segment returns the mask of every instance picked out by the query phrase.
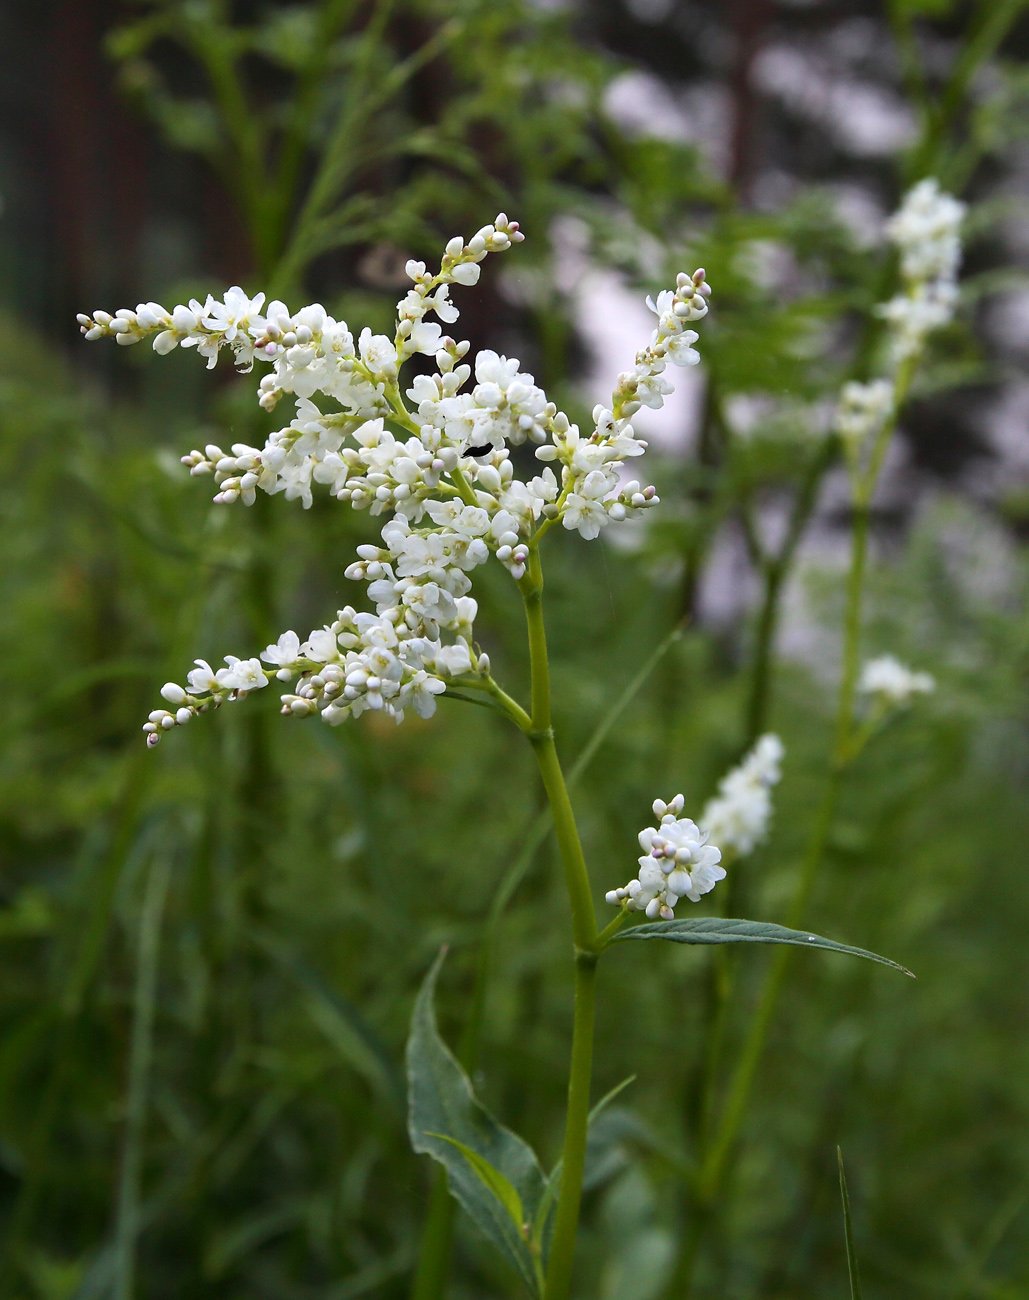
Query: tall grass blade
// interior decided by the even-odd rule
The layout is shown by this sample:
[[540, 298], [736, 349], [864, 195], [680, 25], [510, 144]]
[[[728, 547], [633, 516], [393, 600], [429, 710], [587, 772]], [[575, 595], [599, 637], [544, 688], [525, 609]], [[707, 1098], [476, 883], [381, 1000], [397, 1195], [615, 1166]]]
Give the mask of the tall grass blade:
[[841, 1199], [843, 1211], [845, 1241], [847, 1258], [851, 1300], [861, 1300], [861, 1290], [858, 1263], [854, 1244], [851, 1208], [841, 1147], [837, 1146], [837, 1156]]

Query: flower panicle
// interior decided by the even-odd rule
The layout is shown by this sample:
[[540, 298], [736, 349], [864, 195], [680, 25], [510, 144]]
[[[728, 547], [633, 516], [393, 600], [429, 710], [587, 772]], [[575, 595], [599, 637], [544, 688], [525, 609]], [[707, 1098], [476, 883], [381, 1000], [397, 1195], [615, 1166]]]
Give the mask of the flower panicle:
[[785, 751], [780, 738], [771, 732], [761, 736], [739, 764], [728, 772], [719, 783], [717, 793], [705, 805], [700, 815], [700, 822], [727, 855], [731, 853], [734, 859], [748, 855], [768, 838], [773, 812], [772, 791], [781, 779], [781, 765]]
[[951, 322], [959, 300], [957, 277], [962, 253], [960, 231], [967, 207], [957, 199], [941, 190], [935, 178], [927, 178], [910, 189], [886, 225], [886, 236], [898, 251], [902, 284], [900, 291], [874, 311], [886, 324], [886, 373], [865, 382], [847, 382], [841, 390], [832, 424], [839, 436], [852, 474], [859, 483], [875, 477], [881, 453], [896, 416], [905, 381], [902, 377], [921, 353], [929, 335]]
[[[405, 266], [412, 286], [399, 302], [393, 336], [353, 331], [316, 302], [293, 312], [283, 303], [233, 286], [220, 298], [193, 299], [169, 311], [157, 302], [77, 318], [86, 339], [113, 338], [123, 347], [149, 339], [157, 353], [192, 347], [213, 367], [226, 350], [241, 371], [268, 366], [258, 386], [258, 404], [270, 413], [288, 396], [293, 414], [260, 445], [210, 443], [181, 457], [192, 476], [211, 480], [216, 504], [253, 504], [259, 491], [312, 507], [315, 489], [385, 520], [381, 546], [361, 547], [346, 576], [367, 583], [375, 614], [339, 614], [335, 650], [320, 660], [291, 632], [284, 635], [298, 652], [294, 661], [228, 658], [223, 669], [198, 660], [185, 686], [169, 683], [164, 696], [171, 708], [154, 710], [145, 726], [150, 744], [195, 716], [268, 685], [265, 663], [298, 678], [295, 694], [283, 697], [283, 710], [296, 715], [319, 712], [331, 722], [372, 707], [402, 717], [408, 705], [427, 717], [448, 679], [477, 668], [483, 657], [472, 650], [470, 572], [493, 556], [518, 581], [526, 572], [531, 546], [556, 522], [586, 539], [660, 504], [656, 488], [637, 478], [623, 482], [621, 468], [647, 451], [629, 419], [642, 406], [660, 407], [671, 388], [665, 368], [695, 364], [697, 332], [686, 327], [706, 315], [710, 290], [703, 270], [678, 275], [675, 286], [647, 302], [658, 319], [649, 344], [619, 381], [610, 405], [594, 407], [591, 427], [580, 431], [515, 359], [487, 349], [470, 358], [470, 345], [442, 332], [459, 317], [449, 293], [453, 285], [473, 287], [488, 254], [504, 252], [524, 239], [518, 223], [502, 213], [467, 240], [457, 235], [447, 242], [437, 271], [414, 259]], [[525, 479], [516, 477], [510, 448], [533, 445], [540, 471]], [[401, 369], [415, 354], [433, 358], [435, 370], [401, 383]]]
[[946, 325], [953, 318], [958, 302], [957, 276], [962, 256], [961, 228], [966, 212], [966, 205], [941, 189], [937, 180], [930, 177], [919, 182], [908, 191], [898, 209], [886, 224], [886, 234], [898, 251], [903, 286], [901, 292], [876, 309], [887, 325], [890, 357], [894, 366], [899, 366], [920, 352], [928, 335]]

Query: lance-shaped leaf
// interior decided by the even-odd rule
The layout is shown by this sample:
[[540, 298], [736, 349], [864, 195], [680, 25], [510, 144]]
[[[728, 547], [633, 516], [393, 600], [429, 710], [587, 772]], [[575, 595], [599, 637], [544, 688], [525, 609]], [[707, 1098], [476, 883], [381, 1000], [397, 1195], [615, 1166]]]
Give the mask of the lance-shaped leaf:
[[476, 1225], [520, 1275], [533, 1295], [538, 1295], [540, 1270], [527, 1239], [527, 1225], [533, 1222], [546, 1183], [533, 1150], [515, 1134], [501, 1125], [476, 1098], [469, 1079], [438, 1033], [433, 1004], [436, 983], [444, 954], [440, 954], [426, 977], [415, 1004], [407, 1050], [409, 1093], [409, 1136], [415, 1150], [433, 1157], [447, 1169], [450, 1191]]
[[720, 917], [702, 917], [691, 919], [676, 919], [645, 924], [618, 933], [612, 941], [657, 939], [684, 944], [721, 944], [740, 943], [781, 944], [809, 948], [817, 948], [859, 957], [888, 966], [914, 978], [913, 973], [898, 963], [867, 950], [845, 944], [805, 931], [796, 930], [770, 923]]

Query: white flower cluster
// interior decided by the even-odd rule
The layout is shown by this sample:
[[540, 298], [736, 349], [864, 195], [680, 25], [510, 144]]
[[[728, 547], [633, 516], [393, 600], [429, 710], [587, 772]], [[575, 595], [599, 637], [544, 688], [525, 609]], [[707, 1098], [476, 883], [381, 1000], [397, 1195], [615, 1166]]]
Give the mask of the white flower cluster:
[[609, 891], [605, 898], [609, 904], [624, 905], [627, 910], [644, 912], [648, 919], [672, 920], [676, 904], [683, 896], [696, 903], [727, 874], [720, 864], [721, 850], [708, 842], [709, 836], [691, 820], [679, 816], [684, 806], [684, 795], [678, 794], [668, 803], [657, 799], [653, 805], [654, 816], [660, 819], [659, 826], [645, 828], [639, 835], [639, 843], [644, 852], [638, 859], [639, 875], [625, 886]]
[[[146, 726], [150, 743], [191, 716], [268, 684], [262, 660], [282, 679], [300, 678], [296, 695], [283, 696], [284, 711], [295, 714], [319, 712], [330, 721], [373, 707], [400, 717], [408, 706], [427, 717], [446, 681], [470, 672], [488, 676], [488, 663], [471, 648], [474, 610], [467, 573], [494, 555], [518, 581], [524, 576], [531, 549], [555, 522], [592, 540], [602, 529], [659, 504], [654, 487], [619, 479], [621, 467], [647, 450], [629, 421], [642, 404], [659, 408], [672, 388], [665, 367], [696, 363], [696, 332], [685, 326], [706, 315], [709, 290], [703, 270], [678, 276], [675, 288], [648, 302], [659, 323], [631, 371], [620, 376], [610, 404], [593, 409], [593, 429], [582, 432], [553, 404], [517, 360], [483, 350], [468, 364], [469, 346], [442, 333], [459, 315], [449, 296], [451, 285], [475, 285], [483, 259], [524, 239], [518, 225], [503, 213], [469, 239], [450, 239], [436, 273], [417, 260], [406, 263], [412, 287], [398, 304], [394, 337], [352, 332], [317, 303], [295, 312], [234, 286], [223, 296], [167, 310], [158, 303], [77, 317], [86, 339], [111, 337], [124, 346], [150, 338], [157, 353], [192, 347], [213, 367], [224, 348], [243, 372], [262, 362], [271, 367], [259, 384], [258, 403], [270, 413], [287, 394], [293, 401], [294, 417], [258, 447], [209, 445], [182, 458], [193, 474], [214, 479], [216, 503], [254, 502], [258, 490], [311, 505], [316, 484], [358, 509], [389, 516], [380, 546], [362, 547], [347, 576], [368, 582], [375, 615], [341, 611], [335, 623], [303, 642], [290, 632], [258, 660], [230, 660], [217, 672], [200, 662], [184, 687], [169, 683], [164, 696], [173, 709], [155, 710]], [[529, 480], [516, 479], [508, 448], [529, 442], [544, 466]], [[434, 359], [435, 371], [415, 377], [401, 393], [400, 368], [416, 353]]]
[[889, 706], [901, 706], [910, 702], [915, 695], [932, 693], [935, 689], [935, 680], [929, 673], [912, 670], [891, 655], [884, 655], [864, 663], [857, 689], [861, 693], [872, 697]]
[[784, 748], [778, 736], [770, 733], [760, 737], [744, 759], [720, 781], [717, 795], [709, 800], [701, 812], [700, 821], [710, 838], [718, 843], [723, 852], [739, 856], [748, 854], [767, 837], [772, 814], [771, 789], [779, 782]]
[[849, 382], [842, 387], [834, 421], [852, 471], [860, 477], [870, 467], [879, 465], [875, 451], [891, 427], [896, 413], [898, 368], [918, 355], [929, 333], [950, 322], [957, 304], [957, 273], [961, 258], [960, 227], [966, 207], [952, 196], [940, 191], [937, 180], [929, 178], [913, 186], [887, 224], [887, 235], [899, 250], [903, 289], [875, 311], [888, 325], [889, 376], [865, 383]]
[[677, 366], [693, 365], [699, 361], [699, 355], [692, 347], [699, 337], [695, 331], [685, 328], [688, 322], [701, 319], [707, 312], [707, 299], [712, 291], [706, 281], [705, 271], [701, 267], [691, 276], [681, 272], [677, 277], [675, 289], [662, 291], [655, 300], [648, 296], [647, 307], [658, 316], [658, 325], [647, 348], [637, 354], [633, 369], [620, 375], [614, 396], [613, 408], [616, 419], [631, 416], [641, 405], [660, 410], [666, 396], [675, 389], [664, 373], [668, 361]]
[[879, 312], [889, 325], [892, 360], [899, 365], [919, 352], [928, 334], [950, 322], [957, 304], [957, 274], [961, 257], [960, 227], [965, 213], [965, 205], [952, 196], [941, 191], [936, 179], [928, 178], [913, 186], [887, 225], [887, 235], [899, 250], [904, 287], [902, 292], [880, 307]]
[[[332, 725], [369, 710], [379, 710], [401, 723], [408, 708], [426, 719], [436, 711], [436, 696], [445, 690], [447, 681], [473, 672], [484, 677], [489, 671], [488, 657], [473, 650], [471, 638], [476, 602], [430, 580], [412, 584], [403, 603], [372, 615], [346, 607], [329, 626], [313, 631], [303, 643], [294, 631], [284, 633], [257, 658], [241, 660], [228, 656], [225, 668], [215, 670], [205, 660], [196, 660], [184, 686], [168, 682], [160, 693], [172, 708], [152, 710], [144, 727], [149, 745], [158, 744], [162, 733], [269, 684], [269, 674], [284, 682], [296, 680], [294, 691], [282, 695], [282, 714], [302, 717], [317, 713]], [[382, 577], [370, 586], [391, 583]]]
[[867, 383], [852, 381], [843, 385], [835, 419], [835, 427], [840, 436], [847, 455], [852, 464], [859, 464], [865, 451], [875, 445], [894, 413], [895, 389], [893, 382], [885, 379], [877, 379]]

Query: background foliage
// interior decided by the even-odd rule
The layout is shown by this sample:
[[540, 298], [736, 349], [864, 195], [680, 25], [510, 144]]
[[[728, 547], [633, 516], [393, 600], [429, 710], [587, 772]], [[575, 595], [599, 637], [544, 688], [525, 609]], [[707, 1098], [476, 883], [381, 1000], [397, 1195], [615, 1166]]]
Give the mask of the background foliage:
[[[686, 263], [705, 262], [719, 297], [704, 339], [706, 387], [653, 473], [668, 508], [634, 551], [555, 546], [547, 578], [561, 746], [572, 757], [644, 658], [685, 613], [691, 621], [613, 728], [576, 789], [596, 889], [621, 881], [655, 792], [704, 799], [745, 738], [758, 586], [747, 562], [740, 502], [772, 537], [813, 452], [803, 424], [874, 341], [861, 339], [860, 312], [881, 296], [847, 194], [890, 208], [908, 174], [939, 166], [976, 201], [965, 327], [943, 341], [904, 422], [905, 443], [880, 501], [866, 646], [905, 656], [938, 676], [939, 692], [867, 752], [848, 788], [810, 925], [913, 967], [918, 985], [813, 955], [796, 963], [698, 1292], [764, 1298], [842, 1294], [845, 1266], [834, 1147], [843, 1146], [866, 1295], [1014, 1298], [1025, 1294], [1026, 1175], [1017, 1153], [1029, 1072], [1017, 1039], [1024, 921], [1026, 572], [1018, 453], [995, 413], [1020, 409], [1017, 250], [1011, 198], [1027, 164], [1015, 124], [1026, 89], [1018, 5], [798, 6], [419, 4], [234, 6], [194, 1], [20, 9], [6, 95], [39, 108], [28, 131], [3, 138], [5, 333], [0, 391], [2, 653], [8, 668], [0, 788], [3, 909], [0, 913], [0, 1196], [6, 1221], [0, 1294], [29, 1299], [236, 1296], [296, 1300], [408, 1295], [431, 1171], [407, 1146], [402, 1058], [415, 991], [442, 942], [452, 946], [438, 992], [443, 1033], [456, 1044], [466, 1021], [482, 920], [540, 802], [529, 757], [486, 713], [449, 704], [431, 724], [286, 725], [262, 697], [145, 753], [137, 730], [160, 685], [193, 658], [264, 643], [346, 600], [342, 568], [369, 521], [330, 507], [215, 510], [176, 463], [181, 450], [255, 423], [251, 393], [177, 353], [163, 360], [78, 344], [73, 312], [271, 281], [355, 321], [384, 322], [398, 291], [398, 249], [423, 256], [506, 207], [531, 239], [466, 302], [470, 338], [516, 352], [557, 397], [586, 414], [590, 327], [615, 273], [638, 294]], [[601, 1129], [580, 1257], [583, 1295], [661, 1297], [686, 1224], [706, 951], [639, 944], [604, 963], [597, 1095], [635, 1074]], [[497, 928], [476, 1085], [493, 1112], [550, 1157], [556, 1156], [569, 1019], [564, 898], [545, 844]], [[787, 896], [828, 745], [843, 509], [830, 475], [786, 600], [771, 717], [788, 750], [773, 843], [745, 866], [750, 913], [775, 920]], [[908, 153], [862, 152], [829, 130], [817, 95], [786, 94], [769, 52], [786, 49], [911, 115]], [[497, 575], [482, 593], [481, 633], [503, 680], [519, 678], [520, 610]], [[453, 1297], [517, 1294], [517, 1285], [460, 1224]], [[646, 134], [619, 107], [627, 81], [651, 105]], [[748, 953], [737, 998], [745, 1009], [765, 957]], [[961, 81], [969, 49], [986, 61]]]

